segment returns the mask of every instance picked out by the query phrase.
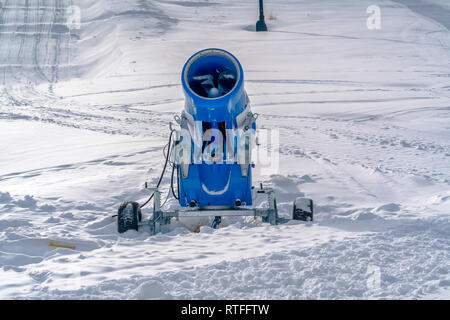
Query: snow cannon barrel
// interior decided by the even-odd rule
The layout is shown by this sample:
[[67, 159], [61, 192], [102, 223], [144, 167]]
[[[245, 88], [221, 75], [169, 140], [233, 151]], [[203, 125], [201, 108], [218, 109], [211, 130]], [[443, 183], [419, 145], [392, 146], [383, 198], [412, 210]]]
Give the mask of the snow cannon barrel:
[[256, 127], [255, 123], [256, 117], [250, 110], [249, 100], [243, 85], [244, 81], [242, 67], [238, 60], [229, 52], [219, 49], [207, 49], [198, 52], [188, 59], [182, 71], [182, 84], [186, 100], [185, 109], [177, 121], [180, 125], [180, 130], [175, 152], [178, 166], [179, 201], [181, 206], [201, 207], [220, 206], [232, 207], [252, 204], [251, 179], [251, 139]]
[[184, 66], [182, 73], [182, 84], [186, 99], [185, 108], [186, 112], [192, 116], [194, 121], [211, 122], [223, 122], [236, 125], [236, 117], [244, 111], [248, 103], [248, 97], [244, 88], [244, 78], [242, 66], [236, 58], [230, 53], [221, 49], [206, 49], [196, 53], [190, 57]]

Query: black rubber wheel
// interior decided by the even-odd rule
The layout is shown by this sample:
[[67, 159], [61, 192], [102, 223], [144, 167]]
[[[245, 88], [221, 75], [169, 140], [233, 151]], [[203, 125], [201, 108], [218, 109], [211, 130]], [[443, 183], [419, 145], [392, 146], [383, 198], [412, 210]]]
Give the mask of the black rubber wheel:
[[135, 202], [124, 202], [120, 204], [118, 211], [118, 232], [123, 233], [129, 230], [134, 230], [138, 231], [138, 227], [139, 223], [142, 219], [142, 215], [139, 203]]
[[313, 211], [314, 213], [313, 206], [313, 202], [311, 199], [301, 198], [297, 198], [302, 200], [309, 201], [309, 204], [307, 209], [299, 207], [297, 209], [296, 201], [297, 203], [297, 199], [294, 201], [293, 206], [293, 214], [292, 218], [293, 220], [306, 221], [313, 221]]

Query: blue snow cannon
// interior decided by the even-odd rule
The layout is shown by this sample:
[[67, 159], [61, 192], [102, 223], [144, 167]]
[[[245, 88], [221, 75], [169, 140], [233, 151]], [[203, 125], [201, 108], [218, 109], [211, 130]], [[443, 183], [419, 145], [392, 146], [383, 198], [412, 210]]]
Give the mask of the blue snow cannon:
[[244, 75], [242, 67], [237, 58], [227, 51], [220, 49], [206, 49], [196, 53], [189, 58], [185, 64], [181, 74], [182, 85], [185, 96], [185, 108], [180, 117], [176, 118], [181, 128], [177, 141], [176, 156], [178, 167], [178, 178], [179, 202], [181, 206], [200, 207], [238, 207], [242, 205], [252, 206], [251, 177], [251, 144], [255, 129], [256, 115], [251, 112], [248, 97], [244, 87]]
[[[297, 197], [293, 204], [292, 218], [288, 219], [278, 216], [276, 197], [273, 189], [263, 187], [262, 182], [257, 189], [252, 187], [252, 147], [256, 145], [255, 136], [257, 115], [251, 111], [248, 97], [244, 87], [244, 76], [241, 64], [231, 53], [220, 49], [206, 49], [196, 53], [189, 58], [184, 66], [181, 76], [182, 85], [185, 96], [185, 107], [181, 114], [175, 116], [176, 126], [170, 123], [170, 138], [164, 150], [165, 161], [162, 172], [156, 186], [145, 186], [153, 192], [144, 204], [129, 200], [120, 204], [117, 215], [118, 232], [122, 233], [132, 229], [137, 230], [143, 225], [141, 209], [153, 199], [153, 214], [148, 223], [150, 234], [162, 233], [163, 227], [171, 224], [171, 219], [205, 217], [214, 218], [211, 227], [216, 229], [220, 225], [223, 217], [249, 217], [260, 218], [262, 222], [274, 225], [287, 222], [291, 219], [309, 221], [313, 220], [313, 201], [307, 198]], [[179, 203], [181, 208], [163, 209], [166, 202], [162, 203], [160, 186], [169, 163], [172, 169], [170, 190]], [[267, 205], [255, 207], [251, 200], [261, 195], [267, 196]], [[174, 178], [177, 173], [176, 188]]]

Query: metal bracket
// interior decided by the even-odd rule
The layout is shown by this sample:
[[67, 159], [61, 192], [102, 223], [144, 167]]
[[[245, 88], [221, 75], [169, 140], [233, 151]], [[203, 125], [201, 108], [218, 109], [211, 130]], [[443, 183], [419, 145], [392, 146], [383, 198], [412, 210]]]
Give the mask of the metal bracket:
[[275, 225], [285, 222], [286, 219], [279, 219], [276, 204], [276, 200], [274, 191], [271, 188], [259, 190], [259, 193], [266, 193], [268, 197], [268, 208], [241, 208], [219, 209], [203, 209], [199, 208], [191, 209], [189, 208], [172, 211], [161, 211], [161, 194], [159, 190], [155, 188], [154, 195], [153, 217], [149, 221], [150, 233], [154, 235], [161, 232], [161, 227], [170, 224], [171, 219], [203, 217], [234, 217], [243, 216], [262, 217], [263, 221]]

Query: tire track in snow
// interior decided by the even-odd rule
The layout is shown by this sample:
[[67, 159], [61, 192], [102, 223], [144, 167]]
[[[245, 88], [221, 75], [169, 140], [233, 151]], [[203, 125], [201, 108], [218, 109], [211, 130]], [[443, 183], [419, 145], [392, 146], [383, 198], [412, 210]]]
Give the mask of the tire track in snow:
[[7, 1], [0, 9], [0, 50], [5, 53], [0, 54], [0, 65], [3, 70], [3, 85], [9, 88], [16, 83], [25, 84], [35, 81], [37, 82], [44, 81], [52, 83], [59, 79], [59, 72], [62, 56], [68, 55], [69, 46], [63, 46], [63, 42], [70, 41], [70, 34], [62, 27], [65, 23], [65, 15], [68, 4], [61, 0], [54, 0], [51, 6], [47, 0], [43, 1], [44, 5], [41, 5], [41, 0], [26, 0], [22, 3], [13, 5]]
[[[6, 24], [6, 17], [8, 1], [10, 0], [5, 0], [4, 4], [0, 5], [0, 31], [2, 31]], [[7, 84], [6, 83], [6, 70], [3, 66], [3, 85]], [[1, 38], [3, 38], [3, 34], [0, 34], [0, 42], [5, 41]], [[2, 54], [2, 52], [1, 51], [0, 54], [0, 58]], [[1, 50], [1, 45], [0, 48]], [[8, 51], [10, 50], [9, 48]]]
[[[305, 149], [309, 150], [309, 155], [313, 152], [311, 160], [322, 159], [324, 165], [334, 165], [333, 171], [338, 170], [335, 164], [342, 164], [357, 165], [363, 168], [389, 174], [396, 174], [400, 173], [404, 175], [417, 176], [432, 182], [443, 183], [450, 183], [450, 176], [443, 171], [444, 167], [430, 168], [429, 163], [432, 159], [439, 162], [446, 158], [450, 158], [450, 144], [446, 145], [421, 136], [411, 140], [411, 132], [402, 128], [398, 128], [387, 123], [382, 122], [374, 126], [381, 129], [381, 133], [377, 130], [369, 129], [365, 124], [353, 123], [346, 121], [323, 119], [305, 119], [302, 128], [300, 138]], [[282, 117], [282, 122], [269, 120], [269, 127], [276, 127], [282, 130], [281, 134], [286, 134], [280, 145], [281, 153], [307, 155], [305, 151], [290, 143], [289, 134], [296, 131], [298, 127], [289, 124], [286, 117]], [[404, 158], [409, 158], [417, 152], [421, 157], [411, 157], [417, 161], [404, 162]], [[374, 156], [369, 159], [362, 157], [366, 152]], [[316, 136], [321, 133], [320, 139]], [[368, 148], [373, 148], [370, 152]], [[320, 144], [315, 143], [319, 140]], [[300, 120], [295, 118], [297, 122]]]
[[91, 166], [95, 166], [100, 164], [113, 165], [114, 161], [118, 159], [126, 159], [133, 156], [145, 154], [150, 153], [161, 150], [161, 147], [150, 147], [143, 150], [137, 151], [132, 153], [124, 154], [117, 154], [113, 155], [83, 162], [79, 162], [75, 163], [58, 165], [49, 167], [35, 169], [24, 171], [13, 172], [1, 175], [0, 176], [0, 182], [3, 181], [20, 177], [26, 178], [31, 176], [35, 176], [50, 172], [55, 172], [67, 170], [75, 170], [81, 167]]

